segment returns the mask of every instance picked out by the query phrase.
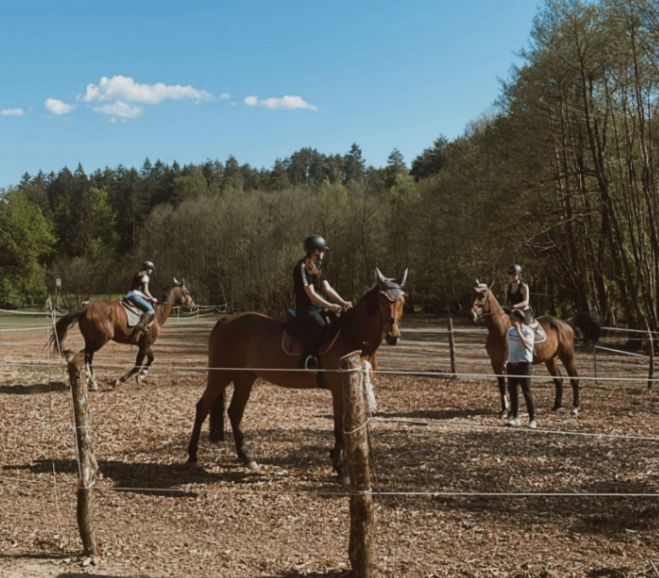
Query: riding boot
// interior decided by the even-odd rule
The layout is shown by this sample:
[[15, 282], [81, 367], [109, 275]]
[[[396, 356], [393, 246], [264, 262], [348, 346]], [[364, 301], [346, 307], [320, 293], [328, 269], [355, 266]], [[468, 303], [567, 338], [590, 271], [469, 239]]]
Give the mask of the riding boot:
[[139, 332], [148, 333], [147, 325], [154, 319], [154, 314], [144, 313], [144, 314], [138, 323], [135, 327], [134, 331]]

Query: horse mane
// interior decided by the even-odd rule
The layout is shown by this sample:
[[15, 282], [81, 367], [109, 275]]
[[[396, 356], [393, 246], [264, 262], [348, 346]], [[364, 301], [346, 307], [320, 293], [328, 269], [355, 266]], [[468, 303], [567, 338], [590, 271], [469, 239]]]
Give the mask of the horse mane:
[[378, 303], [379, 285], [377, 285], [367, 292], [364, 298], [367, 302], [367, 312], [369, 317], [373, 315], [378, 309]]

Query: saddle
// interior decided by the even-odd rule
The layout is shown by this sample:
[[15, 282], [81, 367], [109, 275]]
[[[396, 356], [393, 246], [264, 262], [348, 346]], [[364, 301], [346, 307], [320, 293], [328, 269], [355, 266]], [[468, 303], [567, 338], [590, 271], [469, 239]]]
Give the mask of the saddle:
[[[126, 311], [127, 315], [127, 323], [128, 327], [133, 327], [137, 325], [145, 313], [135, 305], [127, 299], [122, 299], [121, 304]], [[151, 321], [147, 326], [147, 328], [153, 324], [155, 317]]]
[[[304, 336], [304, 331], [296, 316], [295, 311], [289, 309], [285, 327], [282, 337], [282, 351], [288, 355], [295, 356], [301, 356], [305, 353], [305, 348], [301, 340]], [[341, 330], [339, 317], [331, 313], [327, 313], [328, 322], [323, 341], [318, 351], [318, 355], [326, 354], [333, 347], [337, 340]]]

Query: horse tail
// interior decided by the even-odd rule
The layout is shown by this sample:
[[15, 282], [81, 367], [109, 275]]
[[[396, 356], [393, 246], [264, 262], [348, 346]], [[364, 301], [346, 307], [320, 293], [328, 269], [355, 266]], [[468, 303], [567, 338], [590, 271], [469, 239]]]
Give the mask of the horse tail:
[[69, 329], [73, 327], [78, 323], [80, 316], [85, 313], [86, 307], [69, 313], [64, 316], [56, 323], [55, 328], [51, 334], [48, 344], [52, 347], [53, 352], [63, 355], [63, 351], [62, 347]]
[[589, 312], [582, 312], [568, 319], [567, 322], [574, 330], [578, 329], [583, 336], [584, 345], [587, 349], [591, 349], [595, 346], [601, 335], [602, 325], [601, 318], [597, 314]]

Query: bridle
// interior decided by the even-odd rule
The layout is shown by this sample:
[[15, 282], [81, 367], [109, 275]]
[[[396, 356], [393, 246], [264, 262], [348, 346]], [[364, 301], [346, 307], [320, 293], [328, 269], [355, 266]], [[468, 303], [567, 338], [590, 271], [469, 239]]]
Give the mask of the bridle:
[[[378, 307], [378, 311], [383, 331], [387, 329], [389, 330], [384, 333], [391, 333], [394, 326], [400, 323], [400, 317], [392, 316], [386, 319], [382, 314], [380, 307]], [[379, 294], [383, 295], [392, 303], [394, 303], [406, 294], [398, 288], [390, 288], [390, 289], [379, 290]]]
[[494, 311], [485, 311], [485, 307], [490, 304], [490, 289], [486, 289], [485, 298], [482, 304], [478, 304], [480, 309], [478, 312], [476, 309], [476, 304], [472, 302], [472, 310], [476, 312], [476, 319], [481, 319], [485, 317], [499, 315], [504, 314], [505, 316], [505, 311], [492, 312]]

